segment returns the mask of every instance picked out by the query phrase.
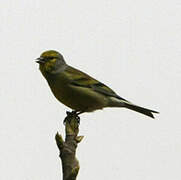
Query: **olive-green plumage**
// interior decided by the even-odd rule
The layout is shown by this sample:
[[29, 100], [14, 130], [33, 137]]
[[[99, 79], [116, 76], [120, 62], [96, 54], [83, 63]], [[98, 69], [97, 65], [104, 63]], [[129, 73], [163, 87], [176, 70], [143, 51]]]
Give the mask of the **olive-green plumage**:
[[58, 52], [53, 50], [49, 50], [42, 53], [40, 57], [38, 58], [36, 62], [39, 63], [39, 68], [41, 72], [47, 81], [55, 97], [61, 102], [65, 105], [76, 111], [80, 113], [86, 112], [90, 112], [107, 107], [123, 107], [139, 112], [148, 116], [154, 118], [153, 113], [158, 113], [158, 112], [137, 106], [126, 100], [117, 95], [114, 91], [102, 83], [93, 78], [86, 74], [66, 64], [66, 63], [62, 55]]

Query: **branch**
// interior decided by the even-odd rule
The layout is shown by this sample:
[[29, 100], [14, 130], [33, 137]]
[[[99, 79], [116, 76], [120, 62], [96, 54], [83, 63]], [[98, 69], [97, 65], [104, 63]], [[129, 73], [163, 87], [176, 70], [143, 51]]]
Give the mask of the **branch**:
[[61, 158], [63, 175], [63, 180], [76, 180], [79, 170], [79, 163], [76, 157], [75, 157], [77, 145], [83, 138], [83, 136], [77, 136], [79, 131], [79, 117], [74, 113], [67, 112], [67, 116], [64, 121], [65, 123], [65, 131], [66, 133], [65, 142], [62, 137], [59, 133], [56, 134], [55, 139], [60, 153], [59, 157]]

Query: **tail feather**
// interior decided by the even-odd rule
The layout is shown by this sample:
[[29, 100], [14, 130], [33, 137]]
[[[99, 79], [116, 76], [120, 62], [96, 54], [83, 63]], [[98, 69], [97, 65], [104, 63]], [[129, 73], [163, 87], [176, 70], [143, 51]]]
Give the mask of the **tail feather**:
[[143, 114], [152, 118], [154, 118], [153, 112], [154, 113], [159, 113], [159, 112], [152, 110], [148, 109], [135, 105], [128, 101], [122, 98], [119, 99], [114, 97], [111, 97], [109, 102], [109, 106], [107, 107], [124, 107], [129, 109]]
[[141, 107], [133, 104], [128, 103], [124, 103], [125, 107], [131, 110], [133, 110], [137, 112], [141, 113], [148, 116], [152, 118], [154, 118], [153, 113], [159, 113], [159, 112], [152, 110]]

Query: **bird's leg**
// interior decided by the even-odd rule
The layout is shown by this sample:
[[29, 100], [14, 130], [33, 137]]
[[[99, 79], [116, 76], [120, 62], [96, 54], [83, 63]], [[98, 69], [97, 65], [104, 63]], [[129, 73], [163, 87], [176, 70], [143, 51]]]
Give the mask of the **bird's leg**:
[[76, 114], [79, 115], [85, 112], [86, 111], [77, 111]]

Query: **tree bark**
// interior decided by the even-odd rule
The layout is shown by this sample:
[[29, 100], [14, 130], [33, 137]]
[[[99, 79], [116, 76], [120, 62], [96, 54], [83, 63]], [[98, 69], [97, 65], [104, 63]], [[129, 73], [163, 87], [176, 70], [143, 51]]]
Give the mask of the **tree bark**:
[[78, 176], [79, 168], [80, 168], [79, 163], [75, 155], [76, 155], [76, 151], [77, 145], [83, 138], [83, 136], [77, 136], [79, 131], [79, 117], [74, 113], [67, 112], [67, 116], [64, 121], [65, 125], [65, 131], [66, 133], [65, 142], [62, 137], [58, 132], [55, 137], [55, 138], [60, 154], [59, 156], [61, 160], [62, 164], [63, 180], [76, 180], [77, 174]]

